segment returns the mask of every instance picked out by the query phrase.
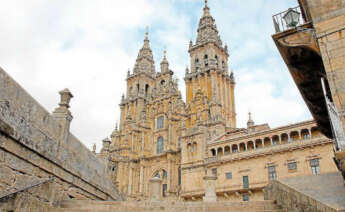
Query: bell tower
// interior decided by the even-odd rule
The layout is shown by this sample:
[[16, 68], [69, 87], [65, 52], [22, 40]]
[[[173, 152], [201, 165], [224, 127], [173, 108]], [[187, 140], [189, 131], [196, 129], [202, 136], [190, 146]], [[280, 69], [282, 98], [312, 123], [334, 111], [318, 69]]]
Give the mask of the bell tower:
[[[200, 19], [197, 31], [197, 38], [195, 44], [190, 40], [189, 47], [190, 61], [191, 67], [186, 69], [185, 77], [186, 89], [186, 101], [192, 112], [194, 106], [193, 101], [202, 93], [207, 99], [209, 104], [212, 102], [217, 104], [220, 108], [217, 115], [222, 117], [227, 127], [236, 127], [236, 118], [234, 96], [234, 89], [235, 85], [234, 76], [232, 72], [229, 75], [228, 60], [229, 55], [227, 44], [223, 45], [222, 41], [220, 37], [215, 23], [215, 19], [211, 16], [209, 8], [207, 4], [207, 0], [205, 0], [205, 5], [203, 9], [203, 14]], [[194, 124], [192, 120], [191, 126]], [[211, 111], [209, 116], [212, 116]]]

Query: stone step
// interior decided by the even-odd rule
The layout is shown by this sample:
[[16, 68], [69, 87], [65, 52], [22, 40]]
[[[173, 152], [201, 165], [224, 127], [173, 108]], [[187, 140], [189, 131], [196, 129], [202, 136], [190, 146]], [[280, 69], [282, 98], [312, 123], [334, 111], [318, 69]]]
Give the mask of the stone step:
[[[130, 210], [102, 210], [84, 209], [77, 209], [63, 208], [59, 208], [51, 211], [52, 212], [134, 212]], [[221, 211], [216, 211], [219, 212], [286, 212], [283, 210], [265, 210], [261, 211], [245, 210], [229, 210], [228, 209]], [[197, 210], [193, 210], [187, 209], [184, 211], [188, 212], [214, 212], [211, 210], [201, 210], [203, 211]], [[148, 209], [146, 210], [141, 210], [141, 212], [149, 212], [147, 211], [154, 212], [166, 212], [162, 210], [162, 211], [152, 209]], [[172, 212], [183, 212], [183, 211], [169, 210]]]
[[281, 212], [280, 208], [271, 201], [260, 201], [238, 202], [207, 202], [209, 203], [201, 202], [178, 202], [173, 201], [155, 202], [126, 202], [104, 201], [94, 201], [71, 200], [67, 201], [63, 201], [61, 204], [61, 208], [57, 209], [56, 212], [69, 211], [79, 211], [83, 212], [90, 211], [95, 211], [99, 212], [104, 211], [127, 212], [142, 212], [146, 211], [169, 212], [173, 212], [177, 211], [184, 212], [204, 212], [208, 211], [221, 212], [275, 212]]
[[[115, 209], [109, 210], [104, 210], [84, 209], [77, 209], [63, 208], [59, 208], [51, 211], [52, 212], [133, 212], [133, 210], [119, 210]], [[256, 210], [254, 211], [250, 209], [244, 210], [233, 210], [225, 209], [221, 211], [216, 211], [219, 212], [287, 212], [285, 211], [280, 209], [274, 210]], [[183, 210], [176, 210], [172, 209], [169, 211], [174, 212], [215, 212], [212, 210], [193, 210], [189, 209]], [[154, 212], [166, 212], [163, 210], [150, 209], [146, 209], [144, 210], [140, 210], [140, 211], [145, 212], [149, 212], [147, 211]], [[139, 210], [135, 210], [138, 211], [139, 211]]]

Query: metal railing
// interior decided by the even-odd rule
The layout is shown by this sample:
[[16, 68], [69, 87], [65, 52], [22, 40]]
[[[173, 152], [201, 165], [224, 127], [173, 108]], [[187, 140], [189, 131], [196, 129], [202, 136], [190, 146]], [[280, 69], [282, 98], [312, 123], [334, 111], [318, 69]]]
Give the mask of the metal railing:
[[[285, 11], [272, 16], [275, 30], [276, 33], [282, 32], [296, 27], [304, 24], [305, 22], [305, 21], [302, 14], [301, 8], [300, 6], [296, 6], [298, 7], [290, 8]], [[291, 24], [288, 24], [284, 18], [290, 10], [291, 11], [298, 13], [299, 13], [299, 17], [297, 21]]]
[[25, 188], [20, 188], [13, 191], [6, 191], [2, 194], [0, 194], [0, 200], [4, 199], [14, 194], [28, 190], [34, 187], [36, 187], [43, 184], [50, 182], [54, 180], [54, 177], [51, 177], [47, 179], [39, 182], [32, 183], [31, 185], [27, 186], [23, 187]]

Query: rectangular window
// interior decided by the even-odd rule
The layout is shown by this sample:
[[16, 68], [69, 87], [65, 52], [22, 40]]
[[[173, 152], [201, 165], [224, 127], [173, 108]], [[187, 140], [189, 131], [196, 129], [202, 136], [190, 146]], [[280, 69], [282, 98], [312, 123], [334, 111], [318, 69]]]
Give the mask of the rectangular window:
[[168, 184], [163, 184], [162, 187], [163, 185], [162, 190], [162, 196], [165, 197], [166, 197], [167, 185]]
[[232, 179], [232, 172], [228, 172], [224, 174], [226, 175], [226, 179]]
[[249, 201], [249, 194], [243, 194], [243, 201]]
[[310, 164], [312, 171], [313, 175], [317, 175], [320, 174], [319, 161], [319, 159], [312, 159], [311, 161], [310, 159]]
[[269, 180], [273, 180], [277, 178], [277, 176], [275, 166], [268, 166], [268, 170]]
[[292, 163], [288, 163], [288, 169], [289, 171], [293, 170], [297, 170], [297, 163], [295, 162], [290, 162]]
[[157, 129], [161, 129], [164, 128], [164, 116], [159, 116], [157, 119]]
[[217, 176], [217, 168], [213, 168], [212, 170], [212, 174], [215, 176]]
[[248, 187], [249, 189], [249, 181], [248, 176], [243, 176], [243, 188], [247, 189]]

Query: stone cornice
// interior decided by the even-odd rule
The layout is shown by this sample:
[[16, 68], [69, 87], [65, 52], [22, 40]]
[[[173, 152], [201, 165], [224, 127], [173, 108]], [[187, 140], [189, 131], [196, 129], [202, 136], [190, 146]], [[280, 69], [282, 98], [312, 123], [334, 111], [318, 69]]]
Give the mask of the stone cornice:
[[[228, 138], [224, 139], [226, 140], [217, 141], [213, 141], [207, 144], [210, 145], [217, 145], [226, 143], [234, 141], [243, 140], [250, 140], [259, 136], [263, 136], [268, 135], [273, 133], [282, 131], [283, 134], [284, 132], [284, 130], [293, 129], [300, 127], [306, 126], [312, 124], [316, 124], [314, 120], [308, 120], [310, 121], [306, 121], [288, 125], [283, 126], [266, 130], [260, 131], [252, 134], [244, 135], [239, 135], [238, 137]], [[222, 136], [226, 135], [226, 133], [225, 132]]]
[[257, 149], [255, 150], [236, 153], [231, 154], [220, 157], [221, 158], [213, 157], [216, 159], [210, 158], [206, 159], [204, 163], [208, 165], [213, 164], [221, 164], [233, 161], [247, 159], [269, 155], [295, 150], [296, 149], [307, 148], [320, 145], [328, 144], [332, 144], [334, 142], [333, 141], [327, 138], [317, 138], [315, 139], [314, 139], [294, 141], [290, 143], [284, 144], [280, 144], [264, 148]]

